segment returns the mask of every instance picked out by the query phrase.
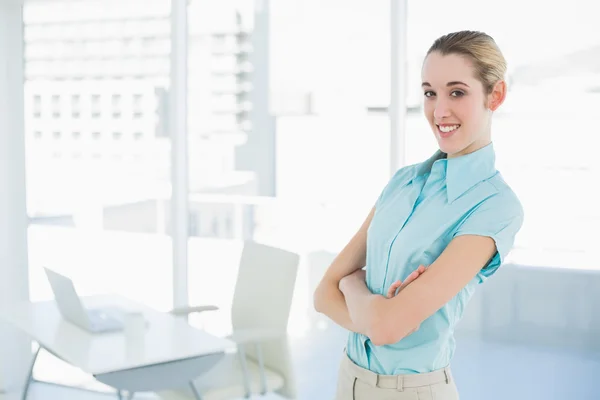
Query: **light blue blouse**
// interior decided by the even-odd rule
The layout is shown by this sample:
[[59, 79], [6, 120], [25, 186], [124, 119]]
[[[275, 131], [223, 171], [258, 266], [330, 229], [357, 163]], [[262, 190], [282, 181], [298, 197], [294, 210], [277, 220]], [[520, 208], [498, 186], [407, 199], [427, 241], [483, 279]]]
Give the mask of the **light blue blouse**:
[[383, 190], [376, 203], [376, 210], [368, 231], [366, 263], [367, 285], [373, 293], [384, 295], [391, 284], [398, 279], [404, 279], [420, 265], [431, 265], [454, 237], [467, 234], [489, 236], [496, 242], [497, 253], [469, 284], [444, 306], [421, 324], [419, 330], [391, 345], [375, 346], [365, 335], [350, 333], [346, 347], [348, 356], [358, 365], [377, 373], [390, 375], [428, 372], [449, 366], [455, 350], [454, 330], [477, 286], [496, 271], [513, 245], [515, 236], [522, 226], [523, 210], [520, 202], [495, 167], [494, 145], [490, 144], [468, 155], [448, 159], [439, 151], [427, 161], [398, 170]]

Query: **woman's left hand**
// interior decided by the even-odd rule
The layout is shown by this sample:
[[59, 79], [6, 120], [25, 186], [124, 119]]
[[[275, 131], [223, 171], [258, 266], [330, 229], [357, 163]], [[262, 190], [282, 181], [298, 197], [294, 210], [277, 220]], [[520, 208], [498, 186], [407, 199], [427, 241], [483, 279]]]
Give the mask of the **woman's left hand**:
[[386, 298], [393, 298], [401, 291], [412, 282], [418, 278], [421, 274], [425, 272], [426, 266], [420, 265], [417, 269], [410, 274], [404, 281], [399, 280], [393, 283], [389, 288], [387, 294]]
[[[394, 297], [407, 286], [412, 282], [418, 278], [421, 274], [425, 272], [426, 266], [420, 265], [417, 269], [410, 274], [404, 281], [399, 280], [393, 283], [388, 290], [386, 298], [390, 299]], [[406, 335], [409, 335], [417, 331], [421, 327], [419, 325], [412, 330]]]

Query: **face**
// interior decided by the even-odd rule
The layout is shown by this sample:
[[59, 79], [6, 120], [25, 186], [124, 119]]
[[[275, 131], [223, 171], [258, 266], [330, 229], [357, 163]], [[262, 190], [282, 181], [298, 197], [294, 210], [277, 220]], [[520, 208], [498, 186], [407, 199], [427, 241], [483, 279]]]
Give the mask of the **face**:
[[438, 52], [432, 52], [425, 60], [422, 71], [422, 87], [424, 95], [424, 109], [425, 115], [434, 133], [441, 151], [448, 154], [449, 158], [471, 153], [489, 144], [491, 139], [491, 120], [492, 112], [496, 110], [504, 100], [506, 84], [502, 81], [498, 82], [490, 94], [486, 94], [482, 84], [476, 77], [472, 63], [465, 57], [456, 54], [442, 55]]

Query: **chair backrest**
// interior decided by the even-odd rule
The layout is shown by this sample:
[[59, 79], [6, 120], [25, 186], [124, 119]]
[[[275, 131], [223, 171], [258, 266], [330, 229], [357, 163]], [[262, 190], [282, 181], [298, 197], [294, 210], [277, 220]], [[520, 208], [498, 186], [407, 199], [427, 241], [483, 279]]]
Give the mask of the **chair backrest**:
[[[281, 374], [285, 381], [285, 386], [278, 392], [287, 397], [295, 397], [294, 376], [287, 338], [287, 328], [296, 280], [299, 262], [299, 255], [295, 253], [251, 241], [246, 241], [243, 249], [234, 294], [231, 312], [232, 324], [234, 331], [240, 329], [266, 329], [281, 332], [281, 339], [266, 342], [262, 344], [263, 359], [266, 367]], [[246, 349], [247, 357], [256, 358], [256, 353], [253, 345]]]

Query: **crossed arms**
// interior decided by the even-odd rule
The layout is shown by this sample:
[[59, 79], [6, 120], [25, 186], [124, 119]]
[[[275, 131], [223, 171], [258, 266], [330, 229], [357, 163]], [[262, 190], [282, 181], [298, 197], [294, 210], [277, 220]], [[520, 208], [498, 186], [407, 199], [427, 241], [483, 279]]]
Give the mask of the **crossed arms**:
[[496, 246], [494, 240], [487, 236], [469, 235], [459, 236], [453, 239], [442, 253], [424, 272], [411, 275], [412, 279], [406, 279], [397, 295], [387, 297], [370, 293], [366, 285], [362, 269], [366, 263], [366, 246], [367, 232], [375, 211], [374, 207], [358, 231], [331, 264], [314, 293], [314, 306], [317, 311], [326, 315], [335, 322], [348, 330], [366, 335], [375, 346], [396, 343], [413, 331], [426, 319], [447, 303], [468, 284], [496, 253]]

